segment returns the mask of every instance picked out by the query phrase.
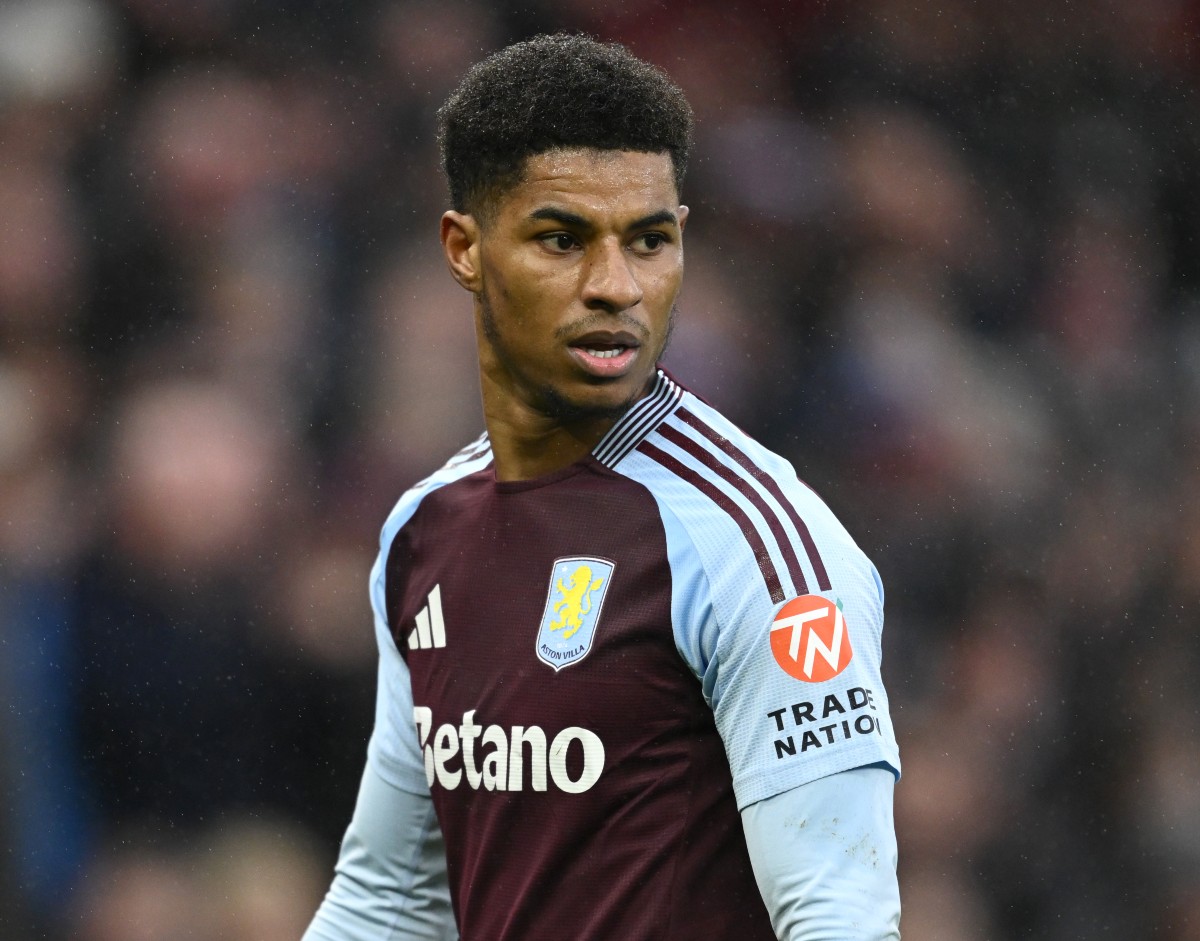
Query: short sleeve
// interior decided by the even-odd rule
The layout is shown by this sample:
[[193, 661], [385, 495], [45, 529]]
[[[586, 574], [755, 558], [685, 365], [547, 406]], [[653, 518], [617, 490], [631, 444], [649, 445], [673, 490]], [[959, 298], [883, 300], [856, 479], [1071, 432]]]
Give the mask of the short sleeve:
[[880, 584], [872, 566], [860, 553], [857, 560], [840, 560], [842, 570], [829, 589], [795, 596], [765, 609], [754, 603], [731, 604], [714, 611], [716, 644], [708, 669], [713, 672], [711, 705], [728, 755], [740, 808], [827, 775], [883, 761], [899, 774], [899, 757], [879, 665], [883, 612]]
[[379, 658], [375, 724], [368, 750], [368, 759], [385, 781], [398, 788], [417, 794], [428, 794], [428, 788], [421, 749], [417, 740], [413, 714], [413, 700], [409, 670], [393, 640], [386, 618], [385, 585], [386, 560], [391, 540], [389, 530], [385, 528], [385, 538], [371, 574], [370, 593]]
[[671, 397], [647, 398], [634, 424], [623, 418], [598, 450], [606, 465], [642, 485], [655, 497], [665, 534], [671, 590], [671, 621], [676, 648], [700, 682], [726, 750], [739, 809], [835, 772], [884, 763], [899, 775], [899, 758], [880, 671], [884, 589], [872, 564], [820, 498], [798, 478], [790, 462], [753, 439], [709, 404], [684, 390]]
[[385, 522], [380, 536], [380, 550], [371, 572], [369, 587], [379, 659], [375, 725], [368, 751], [368, 759], [384, 780], [396, 787], [418, 794], [429, 794], [429, 788], [423, 753], [418, 740], [413, 714], [411, 679], [407, 665], [397, 648], [387, 621], [386, 592], [387, 561], [394, 541], [401, 530], [411, 520], [423, 498], [440, 487], [461, 478], [490, 463], [490, 446], [485, 433], [458, 453], [438, 471], [416, 484], [402, 495]]

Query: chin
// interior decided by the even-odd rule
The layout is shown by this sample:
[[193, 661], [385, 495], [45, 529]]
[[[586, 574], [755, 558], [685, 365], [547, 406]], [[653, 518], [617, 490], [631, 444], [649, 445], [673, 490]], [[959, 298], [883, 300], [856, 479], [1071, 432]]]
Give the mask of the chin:
[[624, 384], [591, 389], [579, 395], [571, 395], [556, 387], [546, 386], [541, 391], [540, 399], [541, 411], [564, 424], [569, 424], [594, 419], [615, 419], [623, 415], [640, 396], [644, 383], [640, 383], [631, 389]]

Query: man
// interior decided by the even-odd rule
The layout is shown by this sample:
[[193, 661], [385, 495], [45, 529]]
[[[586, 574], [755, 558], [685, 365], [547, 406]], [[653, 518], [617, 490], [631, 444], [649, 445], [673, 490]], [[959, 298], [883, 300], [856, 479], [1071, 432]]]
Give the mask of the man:
[[441, 219], [441, 239], [452, 276], [473, 296], [487, 434], [403, 496], [385, 526], [371, 585], [381, 659], [376, 721], [357, 809], [343, 845], [335, 881], [305, 939], [423, 939], [587, 941], [897, 938], [899, 910], [891, 804], [898, 757], [879, 671], [882, 589], [873, 566], [793, 470], [659, 370], [682, 277], [686, 209], [678, 200], [691, 138], [691, 109], [665, 75], [618, 47], [560, 34], [511, 46], [474, 67], [440, 113], [442, 153], [454, 208]]

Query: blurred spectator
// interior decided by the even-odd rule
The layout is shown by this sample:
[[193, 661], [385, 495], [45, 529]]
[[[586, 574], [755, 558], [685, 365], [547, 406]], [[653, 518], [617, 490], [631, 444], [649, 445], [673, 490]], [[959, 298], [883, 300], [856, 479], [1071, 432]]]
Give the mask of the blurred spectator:
[[103, 853], [95, 860], [71, 915], [72, 941], [293, 941], [302, 934], [311, 913], [320, 900], [326, 879], [312, 841], [294, 825], [264, 818], [236, 818], [200, 832], [187, 843], [156, 840], [134, 831], [126, 831], [120, 848]]
[[[77, 589], [76, 626], [81, 676], [78, 706], [93, 780], [102, 798], [105, 819], [117, 825], [154, 815], [175, 828], [204, 820], [223, 805], [251, 803], [265, 781], [266, 767], [274, 748], [279, 702], [268, 650], [254, 632], [256, 575], [267, 569], [273, 548], [270, 537], [286, 486], [283, 441], [278, 428], [217, 385], [178, 381], [144, 386], [118, 407], [103, 538], [81, 568]], [[219, 741], [220, 761], [209, 745]]]
[[200, 885], [212, 937], [224, 941], [293, 941], [303, 933], [328, 884], [327, 874], [312, 841], [293, 825], [281, 821], [261, 820], [236, 820], [223, 825], [199, 851]]
[[180, 851], [159, 847], [122, 846], [118, 844], [95, 860], [83, 886], [76, 929], [70, 936], [78, 941], [165, 941], [170, 938], [206, 941], [210, 936], [204, 923], [206, 915], [196, 886], [191, 882], [187, 864]]

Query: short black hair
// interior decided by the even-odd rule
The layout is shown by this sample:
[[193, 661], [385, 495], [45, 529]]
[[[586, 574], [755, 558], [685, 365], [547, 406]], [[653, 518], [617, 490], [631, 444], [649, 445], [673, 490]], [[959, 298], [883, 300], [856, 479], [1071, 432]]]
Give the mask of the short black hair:
[[461, 213], [485, 211], [487, 201], [520, 182], [526, 158], [555, 149], [584, 148], [670, 154], [677, 192], [681, 192], [692, 141], [693, 115], [684, 94], [662, 70], [633, 56], [625, 47], [579, 35], [560, 33], [540, 36], [508, 46], [473, 66], [438, 113], [438, 139], [453, 208]]

